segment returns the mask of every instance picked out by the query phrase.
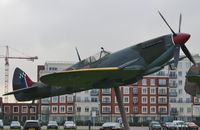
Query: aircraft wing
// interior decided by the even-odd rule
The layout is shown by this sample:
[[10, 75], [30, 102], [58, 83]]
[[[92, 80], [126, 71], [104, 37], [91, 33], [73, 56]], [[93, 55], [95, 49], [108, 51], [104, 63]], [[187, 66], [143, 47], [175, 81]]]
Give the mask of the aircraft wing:
[[144, 70], [144, 67], [138, 66], [133, 66], [130, 68], [124, 68], [122, 69], [117, 67], [99, 68], [80, 69], [76, 70], [69, 70], [61, 72], [49, 74], [42, 76], [40, 79], [42, 82], [48, 85], [55, 86], [63, 86], [69, 88], [76, 88], [76, 87], [84, 89], [89, 89], [94, 85], [98, 83], [100, 83], [108, 81], [107, 83], [114, 81], [115, 82], [119, 82], [127, 79], [131, 77], [140, 75]]

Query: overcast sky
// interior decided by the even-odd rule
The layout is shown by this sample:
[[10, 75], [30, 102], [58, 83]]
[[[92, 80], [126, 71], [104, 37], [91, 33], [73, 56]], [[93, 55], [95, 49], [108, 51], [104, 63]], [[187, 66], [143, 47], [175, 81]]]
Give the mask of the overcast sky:
[[[200, 25], [200, 0], [195, 0], [190, 1], [188, 0], [0, 0], [0, 46], [7, 45], [15, 49], [20, 51], [29, 56], [38, 56], [39, 60], [32, 62], [24, 60], [9, 60], [10, 66], [10, 89], [14, 67], [21, 67], [32, 79], [36, 80], [36, 70], [38, 64], [43, 64], [47, 61], [78, 61], [75, 49], [77, 46], [82, 58], [85, 58], [98, 52], [102, 46], [107, 50], [113, 52], [118, 50], [158, 36], [167, 34], [171, 32], [160, 17], [157, 11], [160, 10], [176, 33], [178, 30], [178, 24], [180, 11], [183, 15], [181, 32], [186, 32], [191, 34], [191, 38], [186, 45], [191, 52], [192, 53], [199, 53], [200, 43], [199, 45]], [[0, 83], [2, 88], [1, 90], [3, 93], [4, 81], [4, 59], [1, 59], [0, 70]], [[10, 56], [25, 56], [13, 50], [10, 50]], [[0, 47], [0, 55], [5, 55], [5, 47]]]

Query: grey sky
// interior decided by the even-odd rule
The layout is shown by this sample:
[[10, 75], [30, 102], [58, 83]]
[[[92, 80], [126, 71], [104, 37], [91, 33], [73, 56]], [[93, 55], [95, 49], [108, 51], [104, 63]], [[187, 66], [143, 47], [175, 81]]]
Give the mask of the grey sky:
[[[10, 89], [14, 68], [18, 66], [27, 72], [32, 79], [36, 80], [36, 68], [37, 64], [43, 64], [47, 61], [77, 61], [77, 58], [74, 47], [78, 47], [80, 53], [82, 58], [85, 58], [99, 51], [102, 45], [105, 49], [112, 52], [152, 38], [170, 33], [171, 33], [158, 14], [157, 10], [160, 10], [176, 33], [178, 30], [178, 25], [179, 13], [181, 12], [183, 16], [182, 27], [182, 32], [187, 32], [191, 34], [191, 38], [186, 45], [192, 53], [199, 53], [200, 15], [199, 0], [185, 1], [187, 0], [0, 0], [0, 45], [8, 45], [31, 56], [38, 56], [40, 59], [33, 63], [25, 60], [10, 60]], [[0, 83], [3, 89], [4, 83], [4, 60], [1, 58]], [[22, 56], [19, 54], [15, 53], [10, 50], [10, 56]], [[4, 55], [5, 49], [0, 46], [0, 55]]]

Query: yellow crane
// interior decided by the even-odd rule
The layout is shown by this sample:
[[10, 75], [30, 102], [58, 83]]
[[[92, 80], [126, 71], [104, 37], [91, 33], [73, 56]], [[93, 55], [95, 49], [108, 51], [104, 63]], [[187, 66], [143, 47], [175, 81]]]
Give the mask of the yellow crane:
[[[4, 58], [5, 60], [5, 84], [4, 93], [7, 93], [8, 92], [9, 82], [9, 59], [26, 59], [31, 61], [35, 61], [34, 60], [39, 58], [37, 56], [33, 57], [26, 56], [24, 57], [19, 57], [9, 56], [9, 46], [3, 46], [7, 49], [6, 50], [5, 56], [0, 56], [0, 58]], [[8, 101], [8, 96], [5, 96], [4, 98], [4, 102], [7, 103]]]

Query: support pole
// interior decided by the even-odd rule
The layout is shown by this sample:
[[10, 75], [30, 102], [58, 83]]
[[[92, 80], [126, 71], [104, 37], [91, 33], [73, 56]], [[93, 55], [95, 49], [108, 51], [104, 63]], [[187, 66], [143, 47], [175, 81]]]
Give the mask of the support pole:
[[122, 119], [122, 121], [124, 125], [124, 130], [130, 130], [129, 124], [127, 120], [125, 111], [123, 103], [122, 96], [120, 92], [120, 88], [118, 87], [114, 87], [116, 96], [118, 103], [119, 108]]

